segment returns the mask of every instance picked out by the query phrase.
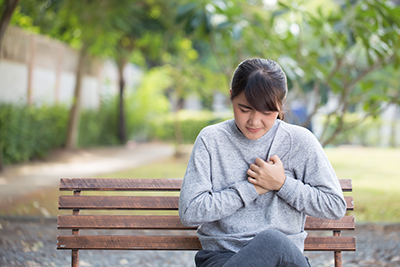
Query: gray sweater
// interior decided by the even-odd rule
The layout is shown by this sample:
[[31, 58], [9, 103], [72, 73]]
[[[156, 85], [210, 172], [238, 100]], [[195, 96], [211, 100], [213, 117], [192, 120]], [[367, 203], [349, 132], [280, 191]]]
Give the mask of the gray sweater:
[[[220, 250], [225, 249], [237, 252], [259, 232], [269, 229], [276, 229], [287, 235], [290, 240], [302, 251], [304, 250], [304, 241], [307, 235], [304, 229], [306, 214], [317, 218], [340, 219], [346, 213], [346, 204], [336, 175], [320, 144], [311, 132], [304, 128], [286, 123], [278, 119], [270, 130], [263, 136], [256, 140], [247, 139], [237, 128], [234, 119], [204, 128], [196, 139], [183, 182], [180, 195], [179, 212], [181, 222], [188, 226], [199, 226], [197, 233], [203, 249], [208, 250]], [[250, 165], [259, 157], [265, 160], [276, 153], [284, 164], [286, 180], [280, 191], [270, 191], [264, 195], [259, 195], [252, 184], [247, 181], [247, 171]]]

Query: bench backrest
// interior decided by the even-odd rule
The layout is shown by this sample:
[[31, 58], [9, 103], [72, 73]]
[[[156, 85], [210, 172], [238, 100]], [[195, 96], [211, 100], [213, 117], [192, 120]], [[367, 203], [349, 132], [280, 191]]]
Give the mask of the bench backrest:
[[[73, 254], [72, 266], [79, 266], [78, 250], [96, 249], [111, 250], [200, 250], [201, 246], [193, 228], [182, 225], [177, 214], [179, 200], [178, 196], [182, 181], [181, 179], [87, 179], [74, 178], [74, 179], [60, 179], [60, 191], [74, 191], [72, 196], [59, 196], [59, 209], [68, 209], [73, 211], [73, 215], [58, 215], [57, 229], [72, 229], [72, 235], [57, 237], [57, 249], [71, 249]], [[355, 237], [345, 237], [340, 234], [342, 230], [355, 230], [354, 216], [346, 216], [340, 220], [330, 220], [307, 217], [306, 221], [305, 230], [309, 231], [316, 230], [333, 231], [333, 236], [310, 236], [305, 239], [305, 251], [335, 251], [335, 266], [341, 266], [341, 251], [355, 251]], [[142, 230], [164, 230], [148, 235], [81, 235], [79, 231], [85, 229], [119, 229]], [[135, 211], [140, 214], [119, 215], [107, 214], [104, 210], [119, 210]], [[340, 183], [343, 191], [352, 191], [351, 179], [341, 179]], [[108, 195], [82, 195], [81, 191], [110, 191]], [[136, 194], [142, 194], [147, 191], [151, 191], [155, 195], [123, 195], [122, 191], [137, 191]], [[81, 210], [103, 210], [101, 214], [81, 215]], [[347, 210], [353, 210], [353, 198], [346, 195]], [[176, 192], [174, 196], [165, 196], [167, 191]]]

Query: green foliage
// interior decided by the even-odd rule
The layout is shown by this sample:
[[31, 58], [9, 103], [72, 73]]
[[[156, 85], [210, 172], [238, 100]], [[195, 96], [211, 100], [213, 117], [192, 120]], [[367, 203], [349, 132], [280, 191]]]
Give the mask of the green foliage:
[[97, 110], [83, 110], [81, 114], [81, 118], [80, 122], [78, 144], [79, 147], [101, 146], [108, 145], [115, 145], [119, 143], [117, 136], [117, 116], [116, 99], [111, 100], [103, 101], [99, 109]]
[[[180, 128], [182, 132], [183, 138], [183, 142], [187, 144], [192, 144], [195, 140], [200, 131], [205, 127], [209, 125], [223, 121], [231, 117], [225, 116], [223, 117], [214, 115], [214, 114], [208, 111], [195, 112], [193, 111], [178, 111], [178, 117]], [[170, 114], [161, 116], [150, 122], [151, 124], [150, 138], [158, 139], [164, 141], [174, 141], [175, 139], [174, 114]]]
[[[45, 106], [39, 107], [8, 104], [0, 104], [0, 135], [2, 158], [4, 164], [9, 164], [28, 161], [34, 158], [44, 158], [51, 149], [62, 147], [64, 144], [68, 121], [69, 109], [64, 106]], [[80, 147], [115, 145], [119, 144], [117, 136], [117, 113], [116, 98], [104, 101], [98, 110], [83, 110], [80, 125], [78, 145]], [[128, 114], [128, 127], [131, 131], [140, 127], [146, 124], [146, 120], [140, 116], [148, 116], [149, 112], [146, 110], [141, 114], [133, 112]], [[153, 104], [161, 103], [156, 101]]]
[[134, 139], [141, 139], [146, 138], [150, 130], [148, 122], [168, 112], [170, 107], [170, 104], [163, 91], [170, 86], [172, 81], [163, 68], [153, 68], [145, 74], [138, 89], [126, 96], [125, 105], [127, 117], [127, 122], [128, 136]]
[[[348, 113], [344, 118], [346, 125], [354, 125], [354, 127], [342, 130], [337, 136], [332, 144], [336, 146], [339, 145], [351, 145], [374, 146], [380, 146], [380, 135], [379, 135], [381, 124], [382, 126], [382, 120], [379, 118], [368, 117], [361, 123], [362, 116], [357, 113]], [[327, 134], [330, 135], [337, 127], [338, 120], [332, 122], [328, 125]], [[325, 118], [321, 123], [325, 123], [326, 117]]]
[[0, 134], [2, 158], [4, 163], [7, 164], [18, 162], [27, 161], [35, 157], [45, 157], [51, 148], [60, 147], [62, 146], [65, 138], [67, 117], [67, 111], [65, 107], [61, 106], [50, 106], [52, 107], [43, 106], [39, 108], [35, 107], [20, 106], [8, 104], [0, 104]]

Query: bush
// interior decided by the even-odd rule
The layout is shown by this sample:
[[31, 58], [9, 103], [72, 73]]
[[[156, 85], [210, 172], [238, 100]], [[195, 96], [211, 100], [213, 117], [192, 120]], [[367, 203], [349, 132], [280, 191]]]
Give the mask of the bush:
[[79, 131], [78, 146], [81, 147], [102, 146], [113, 145], [119, 144], [117, 133], [117, 128], [118, 122], [116, 100], [103, 102], [99, 110], [82, 110], [81, 114]]
[[[28, 161], [34, 158], [44, 158], [52, 148], [61, 148], [65, 143], [69, 113], [69, 109], [65, 106], [44, 106], [40, 107], [9, 104], [0, 104], [0, 143], [3, 163], [7, 164]], [[105, 101], [98, 110], [82, 110], [80, 123], [78, 147], [102, 146], [119, 144], [117, 133], [118, 118], [117, 113], [117, 97], [112, 100]], [[161, 109], [146, 113], [136, 112], [144, 107], [133, 101], [126, 114], [128, 136], [139, 137], [146, 140], [153, 139], [165, 141], [175, 141], [174, 114], [159, 115], [167, 108], [165, 103]], [[201, 129], [208, 125], [223, 121], [228, 117], [215, 116], [210, 112], [193, 112], [183, 111], [178, 115], [184, 143], [193, 143]]]
[[65, 139], [65, 135], [67, 122], [67, 109], [63, 106], [48, 106], [38, 107], [7, 104], [0, 104], [0, 132], [1, 150], [3, 163], [7, 164], [29, 160], [35, 157], [45, 157], [50, 149], [56, 147], [61, 147]]
[[[56, 105], [39, 107], [10, 104], [0, 104], [0, 137], [2, 158], [3, 164], [9, 164], [28, 161], [34, 158], [45, 158], [51, 149], [62, 147], [65, 143], [69, 114], [69, 109], [65, 106]], [[117, 122], [116, 107], [113, 100], [103, 104], [99, 110], [82, 110], [79, 131], [78, 147], [83, 147], [109, 145], [114, 145], [119, 143], [117, 136]]]
[[[194, 143], [195, 140], [200, 131], [205, 127], [209, 125], [221, 122], [231, 117], [227, 115], [222, 116], [218, 116], [208, 111], [201, 111], [197, 112], [189, 111], [182, 111], [178, 113], [178, 118], [179, 124], [182, 134], [183, 142], [189, 144]], [[150, 122], [151, 124], [150, 138], [165, 141], [175, 141], [175, 131], [174, 120], [175, 122], [174, 114], [169, 114], [158, 118]]]

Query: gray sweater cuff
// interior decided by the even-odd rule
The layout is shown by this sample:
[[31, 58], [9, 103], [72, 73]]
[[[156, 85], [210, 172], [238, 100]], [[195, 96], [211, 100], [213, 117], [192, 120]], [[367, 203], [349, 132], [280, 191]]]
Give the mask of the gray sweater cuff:
[[289, 202], [295, 195], [296, 189], [298, 185], [298, 181], [290, 177], [286, 176], [286, 179], [283, 185], [280, 190], [276, 192], [276, 194], [287, 202]]
[[255, 185], [253, 185], [247, 181], [239, 181], [241, 182], [237, 182], [230, 186], [230, 188], [235, 189], [238, 193], [242, 200], [245, 206], [252, 202], [253, 201], [259, 196], [254, 186]]

